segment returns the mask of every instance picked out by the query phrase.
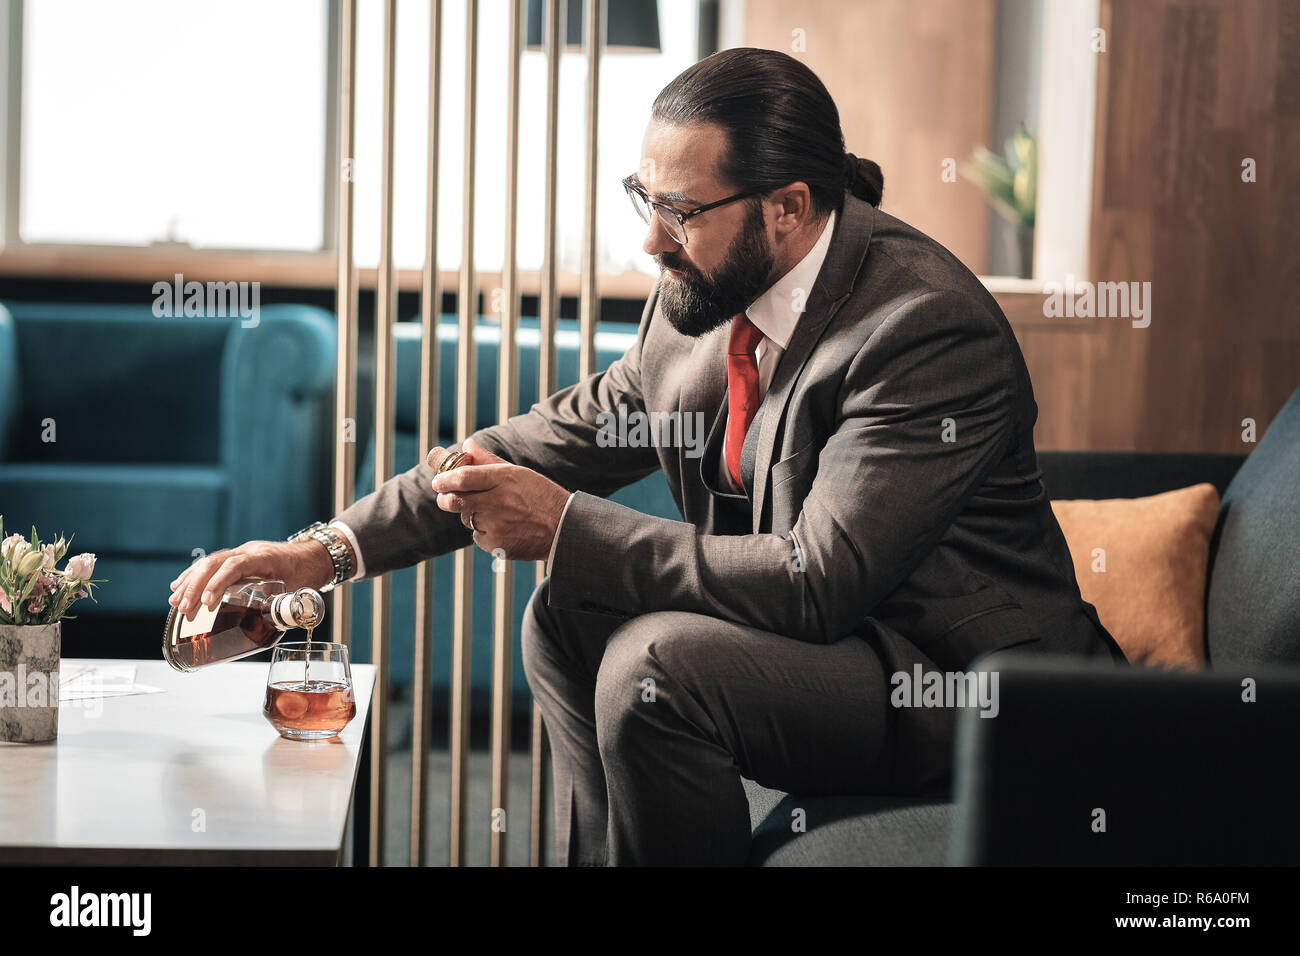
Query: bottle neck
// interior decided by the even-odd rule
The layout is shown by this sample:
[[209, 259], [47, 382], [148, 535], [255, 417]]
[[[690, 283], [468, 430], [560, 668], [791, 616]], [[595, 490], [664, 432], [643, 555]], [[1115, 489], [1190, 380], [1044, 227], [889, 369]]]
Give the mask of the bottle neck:
[[284, 630], [301, 627], [309, 630], [319, 625], [324, 613], [324, 603], [320, 594], [312, 588], [302, 588], [295, 591], [276, 595], [271, 599], [269, 608], [272, 622], [277, 629]]
[[299, 626], [293, 616], [293, 591], [282, 594], [276, 595], [270, 601], [270, 614], [272, 623], [278, 630], [285, 631]]

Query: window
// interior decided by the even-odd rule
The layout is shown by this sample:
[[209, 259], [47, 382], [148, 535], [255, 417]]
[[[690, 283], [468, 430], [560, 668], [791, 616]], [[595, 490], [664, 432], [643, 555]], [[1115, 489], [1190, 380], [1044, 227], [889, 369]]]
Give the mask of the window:
[[[598, 260], [601, 271], [620, 272], [634, 268], [657, 276], [653, 261], [641, 251], [645, 228], [628, 208], [620, 179], [639, 167], [641, 142], [655, 94], [697, 58], [698, 0], [659, 0], [661, 54], [604, 54], [601, 60], [598, 130]], [[398, 5], [397, 86], [396, 90], [394, 256], [398, 268], [419, 268], [423, 261], [426, 144], [429, 5], [421, 0], [401, 0]], [[505, 0], [480, 3], [479, 24], [475, 266], [484, 271], [500, 270], [503, 260], [505, 129], [509, 9]], [[362, 2], [358, 20], [356, 215], [355, 253], [362, 267], [377, 265], [380, 227], [380, 151], [382, 131], [382, 5]], [[443, 15], [438, 254], [441, 269], [455, 269], [460, 263], [464, 134], [465, 5], [446, 4]], [[580, 272], [583, 222], [586, 79], [586, 54], [575, 50], [561, 56], [557, 186], [559, 209], [579, 212], [557, 218], [559, 270]], [[521, 67], [518, 267], [523, 271], [542, 268], [545, 169], [546, 61], [544, 52], [524, 50]]]
[[[197, 248], [309, 251], [333, 248], [335, 237], [325, 221], [334, 188], [326, 119], [334, 104], [330, 23], [338, 8], [324, 0], [231, 0], [177, 3], [173, 0], [29, 0], [22, 4], [21, 132], [18, 138], [18, 237], [22, 242], [138, 246], [176, 242]], [[644, 226], [628, 209], [619, 180], [639, 165], [640, 144], [655, 94], [697, 58], [698, 0], [659, 0], [662, 53], [606, 53], [602, 58], [599, 110], [598, 261], [603, 272], [657, 271], [641, 248]], [[425, 0], [398, 0], [394, 248], [398, 268], [417, 268], [423, 263], [429, 6]], [[504, 0], [480, 3], [475, 266], [493, 272], [503, 263], [506, 70], [509, 4]], [[379, 233], [383, 5], [377, 0], [360, 0], [358, 20], [355, 253], [360, 267], [377, 265]], [[465, 4], [448, 3], [443, 11], [439, 267], [455, 270], [461, 259]], [[560, 68], [559, 159], [559, 269], [576, 273], [580, 266], [584, 176], [586, 59], [580, 50], [565, 51]], [[518, 268], [533, 271], [542, 265], [546, 60], [542, 51], [524, 51], [521, 70]]]
[[19, 234], [22, 241], [140, 245], [170, 240], [205, 247], [318, 250], [323, 241], [327, 5], [316, 0], [224, 0], [218, 3], [177, 3], [173, 0], [41, 0], [23, 4]]

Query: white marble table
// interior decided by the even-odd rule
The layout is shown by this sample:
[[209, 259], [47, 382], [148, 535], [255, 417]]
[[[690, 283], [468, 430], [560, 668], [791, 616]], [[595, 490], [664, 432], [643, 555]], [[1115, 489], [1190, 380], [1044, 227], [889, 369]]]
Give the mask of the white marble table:
[[[335, 865], [341, 862], [343, 842], [363, 748], [375, 673], [372, 665], [354, 665], [352, 669], [358, 715], [338, 737], [327, 741], [292, 741], [281, 738], [261, 713], [268, 663], [233, 662], [182, 675], [162, 661], [137, 661], [136, 682], [161, 688], [166, 692], [61, 704], [58, 741], [47, 745], [0, 743], [0, 864]], [[63, 660], [64, 674], [79, 665], [125, 661]]]

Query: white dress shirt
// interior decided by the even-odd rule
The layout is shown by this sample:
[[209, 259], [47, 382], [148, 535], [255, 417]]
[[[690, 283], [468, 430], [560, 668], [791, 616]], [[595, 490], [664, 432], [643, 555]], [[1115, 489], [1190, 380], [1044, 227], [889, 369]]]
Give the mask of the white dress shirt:
[[[799, 262], [746, 309], [746, 315], [764, 335], [756, 348], [759, 377], [759, 400], [765, 395], [781, 357], [784, 353], [827, 255], [834, 229], [837, 214], [832, 211], [816, 243]], [[330, 523], [347, 539], [353, 550], [356, 567], [350, 581], [364, 577], [364, 562], [353, 531], [344, 523], [336, 520]], [[744, 490], [734, 485], [723, 454], [719, 456], [719, 485], [738, 493]], [[573, 497], [571, 493], [561, 514], [545, 566], [545, 573], [549, 575], [561, 526]]]
[[[764, 334], [756, 348], [759, 378], [758, 397], [760, 402], [765, 395], [781, 357], [784, 353], [825, 259], [833, 233], [836, 215], [833, 210], [818, 240], [804, 258], [746, 309], [747, 318]], [[720, 487], [742, 494], [743, 489], [735, 485], [726, 463], [726, 457], [724, 453], [718, 457]]]

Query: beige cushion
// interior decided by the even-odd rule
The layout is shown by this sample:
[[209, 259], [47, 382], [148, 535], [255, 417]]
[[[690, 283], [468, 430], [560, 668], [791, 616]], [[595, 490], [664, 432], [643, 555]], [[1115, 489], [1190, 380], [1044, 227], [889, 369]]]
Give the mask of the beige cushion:
[[1204, 601], [1210, 540], [1220, 505], [1215, 486], [1205, 483], [1144, 498], [1097, 500], [1054, 500], [1052, 506], [1070, 548], [1082, 597], [1096, 608], [1100, 619], [1132, 662], [1155, 666], [1190, 668], [1204, 667]]

